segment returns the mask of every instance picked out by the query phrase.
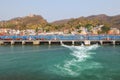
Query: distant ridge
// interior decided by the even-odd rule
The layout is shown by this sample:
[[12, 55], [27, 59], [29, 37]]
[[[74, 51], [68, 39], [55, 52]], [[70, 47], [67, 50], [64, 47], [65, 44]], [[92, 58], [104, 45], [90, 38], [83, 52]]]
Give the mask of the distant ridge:
[[64, 24], [69, 22], [69, 21], [73, 19], [62, 19], [64, 20], [60, 20], [52, 22], [51, 24], [58, 25]]
[[19, 17], [15, 18], [5, 21], [0, 21], [0, 27], [16, 28], [16, 26], [20, 28], [18, 29], [23, 29], [30, 28], [35, 29], [39, 26], [40, 28], [40, 26], [45, 27], [47, 26], [47, 29], [49, 29], [48, 26], [50, 27], [57, 26], [56, 29], [60, 29], [61, 25], [64, 29], [70, 28], [70, 26], [74, 27], [78, 25], [78, 24], [82, 24], [83, 26], [89, 23], [90, 24], [96, 25], [100, 24], [107, 25], [107, 26], [120, 29], [120, 15], [112, 16], [108, 16], [104, 14], [99, 14], [101, 15], [93, 15], [86, 17], [82, 17], [67, 19], [59, 20], [49, 23], [41, 16], [39, 15], [31, 15], [23, 17]]
[[93, 15], [86, 17], [81, 17], [73, 19], [72, 17], [72, 19], [68, 19], [60, 20], [52, 22], [52, 24], [60, 25], [61, 24], [71, 23], [72, 25], [71, 21], [74, 20], [73, 23], [74, 23], [77, 22], [75, 23], [83, 21], [90, 20], [94, 21], [95, 20], [99, 21], [99, 24], [108, 24], [111, 26], [109, 27], [114, 27], [120, 29], [120, 15], [112, 16], [108, 16], [104, 14], [99, 14], [101, 15]]

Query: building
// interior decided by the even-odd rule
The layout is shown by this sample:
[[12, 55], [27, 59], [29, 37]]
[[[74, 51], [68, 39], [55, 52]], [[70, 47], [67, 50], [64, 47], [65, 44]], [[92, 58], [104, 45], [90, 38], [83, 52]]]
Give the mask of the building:
[[113, 34], [118, 35], [120, 34], [120, 30], [116, 28], [111, 28], [108, 33], [108, 34], [113, 35]]

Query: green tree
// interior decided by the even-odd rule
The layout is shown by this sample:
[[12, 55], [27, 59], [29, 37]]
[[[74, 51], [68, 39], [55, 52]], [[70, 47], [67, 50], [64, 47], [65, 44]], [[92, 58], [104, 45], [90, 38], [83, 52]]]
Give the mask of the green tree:
[[91, 32], [92, 26], [92, 24], [86, 24], [85, 26], [89, 32], [90, 30]]
[[110, 27], [104, 26], [101, 28], [103, 34], [104, 33], [108, 33], [108, 32], [110, 29]]
[[78, 29], [82, 26], [80, 24], [74, 27], [76, 28], [77, 29]]

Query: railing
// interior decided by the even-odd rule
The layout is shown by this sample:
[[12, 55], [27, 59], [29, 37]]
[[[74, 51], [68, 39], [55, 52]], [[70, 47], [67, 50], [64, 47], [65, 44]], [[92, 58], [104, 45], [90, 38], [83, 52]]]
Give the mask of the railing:
[[0, 40], [120, 40], [120, 35], [38, 35], [36, 36], [0, 36]]

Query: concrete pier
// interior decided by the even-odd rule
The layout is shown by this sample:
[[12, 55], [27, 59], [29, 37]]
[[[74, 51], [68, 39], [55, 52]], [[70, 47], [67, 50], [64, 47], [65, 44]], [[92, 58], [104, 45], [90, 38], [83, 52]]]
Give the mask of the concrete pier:
[[90, 45], [90, 41], [89, 40], [85, 40], [84, 43], [86, 45]]
[[63, 43], [61, 40], [60, 42], [61, 46]]
[[36, 41], [33, 41], [34, 46], [35, 45], [39, 45], [40, 42], [38, 40], [34, 40]]
[[72, 45], [76, 44], [74, 43], [76, 42], [72, 41]]
[[2, 41], [0, 41], [0, 45], [3, 45], [5, 43]]
[[25, 41], [22, 41], [22, 45], [25, 45]]
[[15, 41], [12, 40], [11, 43], [11, 45], [14, 45]]
[[100, 44], [103, 45], [103, 41], [101, 39]]
[[113, 45], [115, 45], [115, 41], [113, 41]]
[[51, 41], [49, 41], [49, 45], [51, 45]]

